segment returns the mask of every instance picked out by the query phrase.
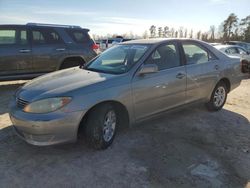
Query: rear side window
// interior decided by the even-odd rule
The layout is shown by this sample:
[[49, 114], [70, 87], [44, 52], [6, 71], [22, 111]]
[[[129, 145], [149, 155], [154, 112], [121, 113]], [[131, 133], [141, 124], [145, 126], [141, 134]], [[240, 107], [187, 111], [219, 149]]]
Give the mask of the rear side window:
[[185, 53], [186, 59], [187, 64], [201, 64], [205, 63], [209, 61], [209, 59], [212, 59], [212, 57], [209, 52], [208, 52], [199, 46], [195, 44], [183, 44], [183, 48]]
[[74, 42], [79, 43], [83, 43], [88, 42], [90, 38], [88, 34], [89, 33], [87, 33], [82, 30], [76, 30], [71, 29], [67, 30], [67, 32], [73, 40]]
[[16, 30], [12, 29], [2, 29], [4, 30], [0, 30], [0, 45], [7, 44], [16, 44], [16, 32], [17, 34]]
[[62, 41], [59, 35], [52, 29], [36, 29], [32, 30], [32, 43], [36, 45], [47, 44], [57, 44], [62, 43]]

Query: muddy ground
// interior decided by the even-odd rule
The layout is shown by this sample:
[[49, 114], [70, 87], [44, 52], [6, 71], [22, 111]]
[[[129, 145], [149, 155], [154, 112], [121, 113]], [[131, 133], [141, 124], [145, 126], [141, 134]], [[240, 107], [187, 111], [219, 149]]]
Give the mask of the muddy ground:
[[26, 144], [13, 133], [8, 115], [8, 105], [10, 97], [14, 92], [25, 81], [5, 82], [0, 82], [0, 187], [106, 187], [110, 188], [125, 187], [203, 187], [250, 187], [250, 89], [250, 78], [242, 81], [240, 86], [229, 94], [227, 103], [221, 111], [212, 113], [207, 111], [203, 105], [197, 106], [166, 114], [140, 124], [135, 127], [123, 131], [118, 134], [112, 146], [106, 150], [96, 151], [88, 148], [83, 140], [73, 144], [62, 145], [50, 147], [37, 147]]

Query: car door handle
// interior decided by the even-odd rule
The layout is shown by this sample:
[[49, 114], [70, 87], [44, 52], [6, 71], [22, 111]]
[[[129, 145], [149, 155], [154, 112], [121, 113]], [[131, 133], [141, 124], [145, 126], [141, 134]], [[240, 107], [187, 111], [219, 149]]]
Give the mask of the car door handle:
[[178, 73], [176, 76], [176, 78], [181, 79], [186, 76], [184, 75], [186, 74], [180, 73]]
[[65, 51], [65, 48], [57, 48], [56, 51]]
[[219, 68], [219, 65], [215, 65], [214, 68], [216, 70], [220, 69]]
[[32, 51], [28, 49], [27, 49], [22, 49], [18, 51], [21, 53], [28, 53]]

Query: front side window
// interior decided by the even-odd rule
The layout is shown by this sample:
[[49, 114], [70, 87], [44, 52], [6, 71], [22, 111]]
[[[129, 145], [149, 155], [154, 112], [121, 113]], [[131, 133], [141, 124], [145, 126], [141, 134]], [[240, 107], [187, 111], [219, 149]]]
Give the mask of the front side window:
[[121, 74], [127, 72], [134, 64], [140, 60], [140, 59], [145, 53], [149, 47], [148, 45], [138, 45], [133, 44], [129, 45], [117, 45], [109, 49], [104, 52], [98, 57], [88, 64], [85, 68], [89, 70], [97, 72], [101, 72], [113, 74]]
[[171, 68], [175, 67], [180, 66], [180, 58], [178, 49], [175, 44], [164, 44], [166, 45], [162, 45], [157, 48], [156, 49], [150, 56], [145, 63], [148, 64], [155, 64], [157, 65], [159, 70], [162, 70]]
[[183, 47], [186, 59], [186, 63], [189, 65], [190, 64], [200, 64], [205, 63], [209, 61], [209, 57], [210, 57], [209, 53], [199, 46], [195, 44], [183, 44]]
[[16, 42], [16, 30], [12, 29], [2, 29], [4, 30], [0, 30], [0, 44], [15, 44]]

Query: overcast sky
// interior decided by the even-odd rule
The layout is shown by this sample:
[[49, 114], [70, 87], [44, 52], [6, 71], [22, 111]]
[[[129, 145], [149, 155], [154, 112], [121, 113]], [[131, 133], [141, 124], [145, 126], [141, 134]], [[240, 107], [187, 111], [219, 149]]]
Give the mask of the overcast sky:
[[196, 30], [196, 31], [200, 29], [204, 31], [208, 30], [210, 25], [219, 26], [222, 21], [225, 20], [230, 13], [235, 13], [239, 18], [243, 18], [250, 14], [250, 0], [72, 0], [68, 1], [56, 0], [0, 0], [0, 24], [24, 24], [28, 22], [53, 23], [77, 25], [90, 29], [92, 34], [104, 35], [108, 33], [115, 33], [120, 34], [132, 32], [140, 35], [152, 25], [161, 26], [166, 26], [178, 28], [181, 26]]

